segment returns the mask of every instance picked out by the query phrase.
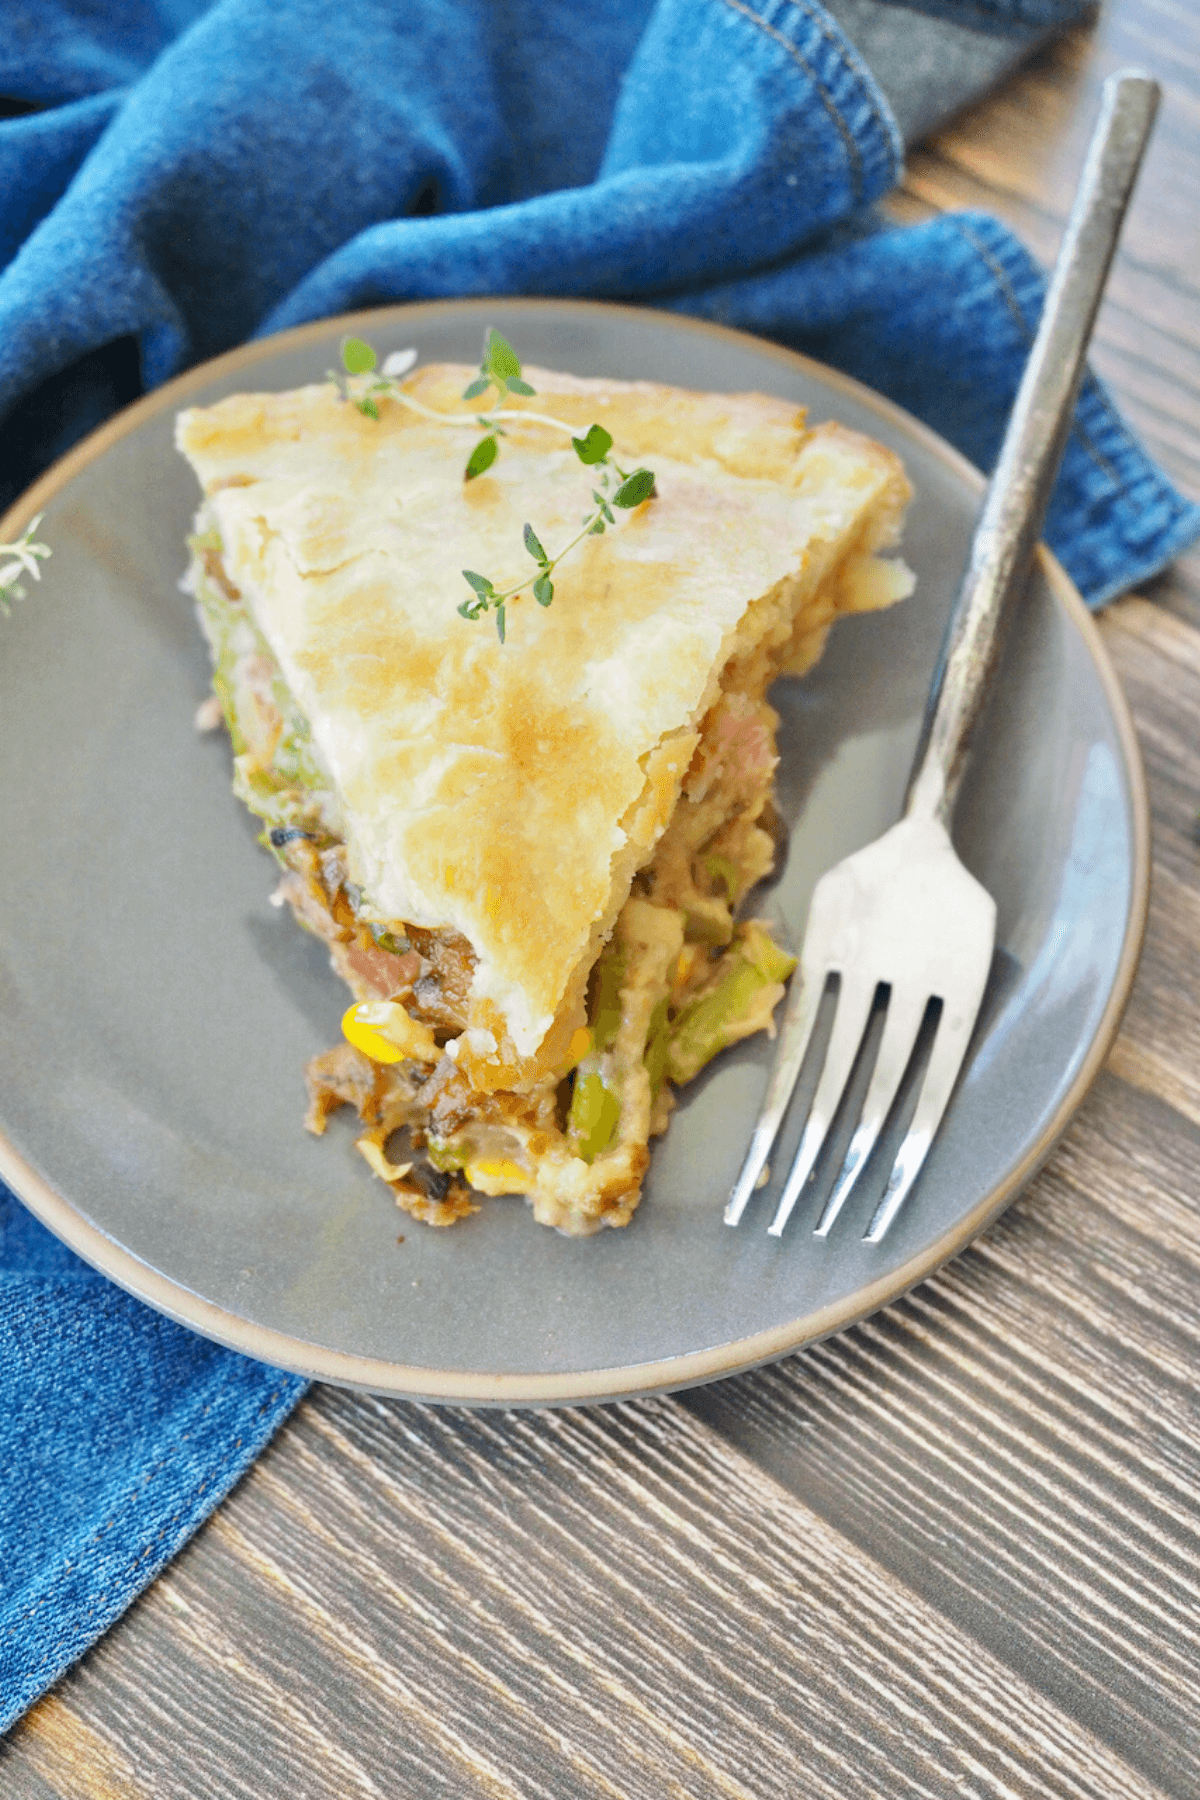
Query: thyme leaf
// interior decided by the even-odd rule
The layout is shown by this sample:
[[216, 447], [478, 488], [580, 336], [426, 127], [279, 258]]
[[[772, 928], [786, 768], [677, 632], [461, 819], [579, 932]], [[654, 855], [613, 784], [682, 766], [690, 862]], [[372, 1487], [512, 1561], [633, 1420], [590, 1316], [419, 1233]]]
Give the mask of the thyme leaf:
[[345, 340], [342, 347], [342, 360], [346, 372], [353, 375], [368, 373], [377, 367], [377, 357], [373, 347], [360, 338], [350, 337]]
[[626, 510], [635, 507], [651, 496], [654, 488], [654, 476], [652, 471], [643, 468], [636, 471], [626, 478], [613, 496], [613, 504]]
[[583, 438], [573, 437], [572, 444], [580, 461], [586, 465], [595, 465], [604, 463], [613, 445], [613, 438], [600, 424], [593, 424]]
[[464, 480], [471, 481], [486, 471], [496, 460], [499, 448], [496, 436], [488, 435], [481, 439], [476, 445], [467, 461], [464, 473]]
[[513, 379], [520, 379], [522, 366], [511, 344], [494, 328], [489, 327], [485, 337], [483, 366], [498, 385], [510, 384]]

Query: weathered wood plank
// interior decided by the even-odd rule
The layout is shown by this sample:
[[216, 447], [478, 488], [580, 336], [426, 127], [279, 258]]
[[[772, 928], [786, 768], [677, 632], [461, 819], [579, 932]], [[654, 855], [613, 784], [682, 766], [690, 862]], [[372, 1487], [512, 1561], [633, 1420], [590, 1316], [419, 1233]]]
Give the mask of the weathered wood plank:
[[53, 1800], [68, 1794], [72, 1800], [154, 1800], [154, 1796], [138, 1780], [130, 1760], [114, 1739], [111, 1728], [102, 1733], [94, 1730], [77, 1717], [58, 1695], [52, 1692], [39, 1703], [37, 1729], [26, 1736], [26, 1754], [15, 1761], [11, 1793], [23, 1800]]
[[[307, 1406], [214, 1522], [63, 1689], [61, 1702], [90, 1732], [127, 1734], [156, 1670], [171, 1669], [172, 1681], [152, 1687], [158, 1717], [139, 1750], [138, 1775], [156, 1796], [251, 1797], [262, 1765], [274, 1768], [277, 1792], [302, 1780], [305, 1795], [506, 1794], [561, 1800], [574, 1795], [827, 1796], [1148, 1796], [1160, 1790], [1014, 1668], [952, 1622], [675, 1400], [556, 1414], [473, 1415], [323, 1393]], [[753, 1404], [753, 1386], [727, 1383], [728, 1405]], [[237, 1695], [236, 1731], [221, 1710], [232, 1685]]]

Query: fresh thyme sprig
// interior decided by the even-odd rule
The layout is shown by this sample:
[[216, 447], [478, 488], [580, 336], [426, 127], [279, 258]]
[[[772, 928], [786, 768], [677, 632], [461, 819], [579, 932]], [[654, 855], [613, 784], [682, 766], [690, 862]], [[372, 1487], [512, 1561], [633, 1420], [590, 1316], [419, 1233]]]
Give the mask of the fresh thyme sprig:
[[327, 371], [328, 378], [335, 382], [344, 400], [349, 400], [366, 416], [379, 420], [378, 396], [387, 396], [435, 423], [446, 425], [478, 424], [485, 433], [471, 451], [464, 469], [464, 481], [472, 481], [492, 466], [500, 453], [499, 439], [507, 434], [501, 420], [543, 425], [566, 432], [581, 463], [597, 470], [598, 488], [591, 489], [595, 509], [584, 516], [582, 527], [555, 556], [548, 555], [530, 524], [524, 526], [524, 544], [539, 573], [499, 590], [491, 579], [474, 571], [462, 571], [473, 593], [457, 609], [463, 618], [474, 621], [494, 609], [500, 643], [506, 642], [506, 604], [530, 586], [539, 606], [548, 607], [554, 598], [553, 572], [564, 558], [585, 536], [602, 534], [616, 519], [612, 507], [629, 510], [654, 495], [654, 472], [643, 467], [627, 472], [611, 455], [612, 435], [595, 422], [581, 438], [568, 423], [525, 407], [509, 407], [510, 396], [533, 397], [536, 391], [523, 377], [521, 363], [511, 344], [493, 328], [488, 328], [478, 373], [463, 391], [463, 400], [475, 400], [494, 388], [496, 397], [490, 406], [475, 414], [449, 414], [427, 407], [402, 388], [400, 381], [418, 359], [413, 349], [395, 353], [386, 359], [378, 377], [364, 390], [352, 391], [348, 378], [373, 374], [379, 364], [374, 348], [360, 338], [349, 338], [342, 344], [343, 373]]
[[[612, 464], [621, 482], [613, 493], [592, 489], [595, 510], [584, 517], [582, 528], [552, 557], [548, 555], [529, 522], [524, 525], [524, 546], [540, 571], [531, 583], [528, 576], [499, 591], [488, 577], [466, 569], [461, 572], [474, 593], [456, 608], [462, 617], [473, 621], [495, 609], [498, 638], [503, 645], [506, 637], [506, 603], [531, 586], [534, 598], [543, 607], [549, 607], [554, 597], [553, 570], [585, 536], [602, 534], [608, 524], [616, 523], [612, 507], [631, 509], [652, 495], [655, 477], [652, 471], [643, 467], [629, 474]], [[605, 451], [613, 441], [604, 428], [593, 424], [587, 436], [594, 446], [596, 433], [605, 441]], [[572, 439], [581, 461], [594, 462], [600, 459], [583, 455], [581, 448], [588, 440]], [[604, 491], [612, 485], [607, 473], [600, 478]]]
[[6, 562], [0, 560], [0, 610], [7, 616], [11, 612], [10, 599], [24, 599], [26, 591], [21, 583], [22, 577], [28, 576], [37, 582], [41, 577], [39, 562], [51, 556], [51, 547], [33, 540], [41, 518], [40, 514], [32, 519], [19, 539], [13, 544], [0, 544], [0, 559], [8, 557], [14, 560]]

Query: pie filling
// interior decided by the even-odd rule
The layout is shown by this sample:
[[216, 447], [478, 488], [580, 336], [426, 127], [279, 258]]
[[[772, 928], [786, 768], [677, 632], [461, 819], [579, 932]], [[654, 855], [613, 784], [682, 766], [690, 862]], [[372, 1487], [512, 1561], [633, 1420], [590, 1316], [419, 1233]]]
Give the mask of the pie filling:
[[[628, 1222], [638, 1201], [650, 1138], [666, 1129], [675, 1086], [689, 1080], [721, 1049], [771, 1024], [794, 960], [762, 922], [737, 917], [743, 897], [773, 868], [780, 823], [771, 803], [778, 718], [764, 696], [777, 674], [802, 672], [816, 660], [835, 614], [883, 606], [907, 590], [906, 571], [863, 550], [849, 554], [800, 610], [787, 644], [748, 643], [726, 664], [719, 696], [703, 719], [679, 803], [630, 892], [588, 981], [587, 1030], [574, 1033], [567, 1061], [523, 1091], [480, 1092], [460, 1065], [475, 957], [461, 933], [379, 920], [348, 874], [343, 824], [332, 783], [272, 652], [223, 567], [220, 537], [202, 513], [189, 578], [214, 661], [214, 688], [234, 749], [234, 791], [264, 823], [264, 838], [283, 868], [276, 899], [328, 945], [332, 964], [358, 1000], [402, 1021], [406, 1054], [385, 1064], [344, 1041], [307, 1065], [308, 1130], [323, 1134], [332, 1111], [349, 1103], [364, 1125], [357, 1146], [404, 1210], [428, 1224], [446, 1225], [477, 1209], [477, 1195], [524, 1194], [539, 1221], [576, 1236]], [[400, 1131], [406, 1146], [397, 1161], [389, 1141]]]

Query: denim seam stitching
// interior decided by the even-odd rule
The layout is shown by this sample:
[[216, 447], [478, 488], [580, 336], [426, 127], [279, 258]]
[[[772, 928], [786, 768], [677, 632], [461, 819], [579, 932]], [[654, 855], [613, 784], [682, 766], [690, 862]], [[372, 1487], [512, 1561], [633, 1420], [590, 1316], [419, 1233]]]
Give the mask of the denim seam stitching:
[[763, 33], [781, 45], [811, 81], [824, 107], [838, 130], [851, 162], [854, 199], [856, 205], [862, 201], [865, 189], [860, 148], [854, 135], [832, 96], [827, 91], [814, 70], [794, 43], [741, 0], [722, 0], [728, 8], [744, 16], [761, 29]]
[[[1027, 343], [1031, 345], [1035, 335], [1028, 324], [1006, 270], [987, 244], [960, 220], [955, 220], [955, 227], [980, 257], [995, 281], [1007, 306]], [[1114, 465], [1096, 443], [1076, 414], [1072, 427], [1072, 434], [1078, 436], [1083, 447], [1096, 466], [1117, 489], [1122, 486], [1120, 475]], [[1085, 371], [1085, 379], [1080, 391], [1093, 387], [1089, 371]]]
[[874, 78], [853, 43], [837, 32], [822, 15], [822, 9], [810, 0], [782, 0], [784, 4], [808, 19], [822, 38], [839, 58], [847, 72], [855, 79], [862, 100], [868, 107], [877, 124], [884, 128], [881, 133], [887, 145], [893, 184], [899, 179], [902, 168], [902, 157], [896, 155], [895, 125], [880, 115], [880, 110], [870, 85]]

